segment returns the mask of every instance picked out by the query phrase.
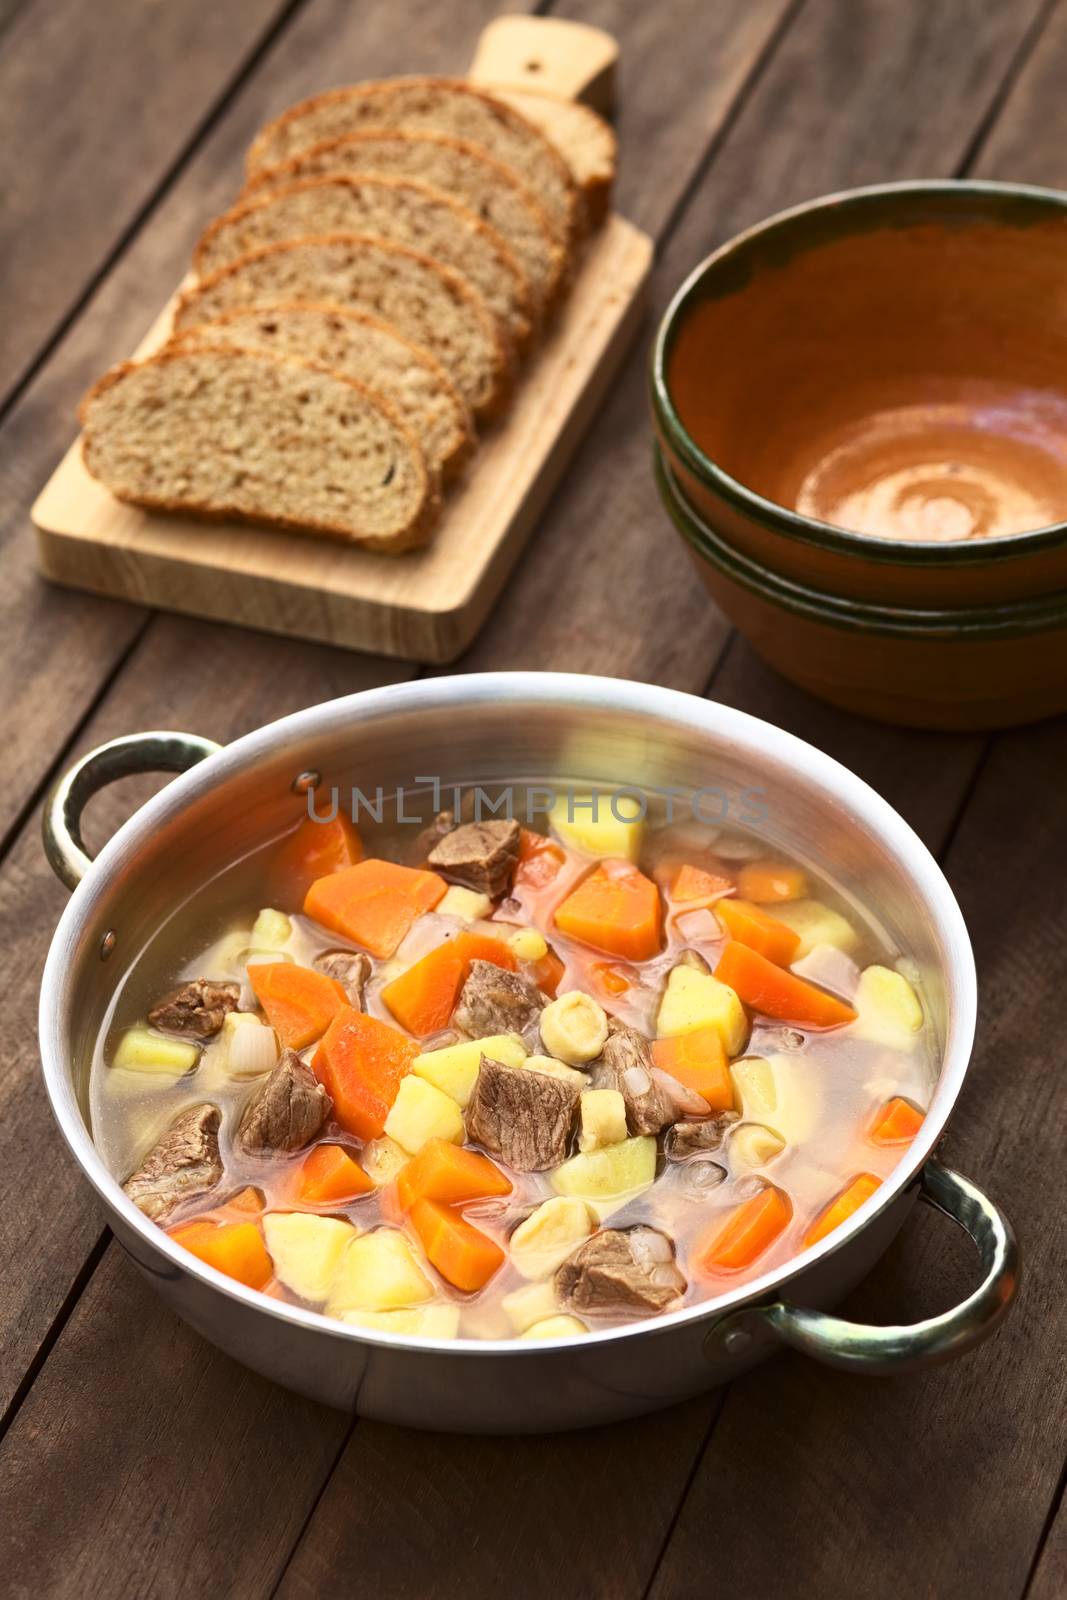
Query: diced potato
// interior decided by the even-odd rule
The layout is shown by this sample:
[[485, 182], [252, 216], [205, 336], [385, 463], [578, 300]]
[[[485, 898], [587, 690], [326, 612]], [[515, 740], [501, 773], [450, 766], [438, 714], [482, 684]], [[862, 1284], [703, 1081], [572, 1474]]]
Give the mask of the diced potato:
[[775, 904], [770, 914], [791, 928], [801, 939], [795, 955], [796, 960], [802, 959], [818, 945], [827, 944], [847, 953], [856, 946], [858, 933], [842, 914], [820, 902], [810, 899], [799, 899]]
[[593, 1200], [608, 1200], [632, 1193], [650, 1185], [655, 1178], [656, 1155], [656, 1139], [650, 1136], [640, 1136], [598, 1150], [577, 1154], [552, 1171], [550, 1181], [558, 1193]]
[[452, 916], [467, 922], [474, 922], [487, 916], [492, 908], [492, 902], [489, 896], [462, 886], [450, 885], [435, 908], [436, 914]]
[[251, 946], [260, 949], [277, 949], [287, 944], [293, 932], [290, 918], [284, 913], [268, 907], [259, 912], [253, 925], [249, 942]]
[[607, 1038], [608, 1024], [605, 1012], [596, 1000], [579, 990], [571, 990], [549, 1002], [541, 1011], [539, 1022], [541, 1040], [550, 1055], [572, 1066], [591, 1061], [599, 1055]]
[[268, 1213], [262, 1221], [267, 1249], [272, 1259], [276, 1276], [287, 1288], [305, 1300], [320, 1303], [327, 1299], [338, 1264], [347, 1246], [356, 1236], [356, 1229], [348, 1222], [307, 1213]]
[[360, 1160], [364, 1171], [378, 1187], [383, 1187], [394, 1181], [410, 1158], [405, 1150], [393, 1140], [387, 1137], [382, 1137], [364, 1144]]
[[823, 1095], [818, 1069], [804, 1056], [776, 1053], [767, 1058], [752, 1056], [742, 1058], [731, 1065], [730, 1072], [739, 1109], [747, 1121], [763, 1124], [788, 1144], [796, 1146], [804, 1143], [813, 1133], [821, 1110]]
[[560, 1196], [545, 1201], [516, 1228], [509, 1241], [509, 1252], [512, 1263], [522, 1276], [531, 1279], [548, 1277], [580, 1243], [594, 1231], [595, 1220], [584, 1200]]
[[748, 1037], [748, 1023], [743, 1006], [735, 991], [710, 974], [683, 964], [672, 969], [661, 1001], [657, 1018], [657, 1032], [660, 1037], [674, 1036], [709, 1026], [716, 1028], [728, 1057], [739, 1055]]
[[549, 813], [549, 823], [564, 845], [591, 857], [638, 860], [644, 828], [641, 816], [642, 805], [634, 795], [588, 794], [559, 797]]
[[744, 1116], [759, 1119], [773, 1116], [778, 1110], [777, 1090], [774, 1073], [769, 1061], [763, 1057], [747, 1056], [733, 1062], [729, 1069], [738, 1106]]
[[402, 1079], [395, 1099], [384, 1125], [385, 1134], [414, 1156], [430, 1138], [439, 1138], [449, 1142], [461, 1143], [465, 1136], [463, 1117], [455, 1100], [424, 1078], [410, 1074]]
[[441, 1091], [463, 1108], [468, 1104], [476, 1082], [483, 1054], [508, 1066], [518, 1067], [526, 1062], [526, 1050], [517, 1034], [504, 1034], [459, 1043], [421, 1054], [412, 1062], [412, 1073]]
[[339, 1320], [371, 1329], [418, 1337], [453, 1338], [458, 1334], [460, 1311], [455, 1304], [442, 1303], [416, 1307], [374, 1311], [364, 1309], [344, 1312]]
[[553, 1057], [544, 1055], [531, 1055], [520, 1064], [526, 1068], [580, 1086], [589, 1082], [586, 1074]]
[[560, 1314], [535, 1323], [518, 1336], [523, 1339], [532, 1340], [566, 1337], [583, 1334], [588, 1331], [585, 1325], [577, 1318], [568, 1314]]
[[580, 1103], [581, 1128], [578, 1146], [583, 1153], [625, 1141], [627, 1135], [626, 1106], [624, 1098], [620, 1091], [613, 1089], [592, 1089], [581, 1092]]
[[507, 947], [517, 960], [531, 963], [539, 961], [547, 954], [548, 946], [544, 938], [537, 930], [530, 928], [520, 928], [507, 939]]
[[528, 1284], [503, 1296], [501, 1304], [516, 1334], [520, 1334], [535, 1323], [555, 1315], [559, 1309], [553, 1284], [549, 1279]]
[[751, 1168], [763, 1167], [785, 1149], [785, 1141], [772, 1129], [757, 1123], [745, 1123], [733, 1130], [729, 1142], [729, 1152], [732, 1162]]
[[125, 1032], [114, 1054], [112, 1064], [117, 1069], [165, 1078], [175, 1081], [196, 1066], [200, 1053], [196, 1045], [186, 1041], [166, 1037], [144, 1027], [134, 1027]]
[[434, 1287], [420, 1266], [407, 1239], [396, 1229], [382, 1228], [352, 1238], [340, 1259], [333, 1280], [326, 1308], [328, 1315], [340, 1315], [357, 1309], [379, 1311], [416, 1306], [434, 1297]]
[[872, 965], [862, 972], [853, 1002], [859, 1017], [852, 1027], [857, 1036], [900, 1050], [910, 1050], [922, 1026], [923, 1020], [922, 1005], [914, 988], [901, 973], [880, 965]]

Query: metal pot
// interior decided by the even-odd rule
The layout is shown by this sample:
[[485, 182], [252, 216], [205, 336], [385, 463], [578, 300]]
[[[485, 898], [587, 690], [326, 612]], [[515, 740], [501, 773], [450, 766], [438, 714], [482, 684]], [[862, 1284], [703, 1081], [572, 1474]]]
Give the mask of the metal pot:
[[[46, 1086], [57, 1122], [123, 1247], [170, 1305], [213, 1343], [259, 1372], [315, 1399], [395, 1423], [442, 1429], [511, 1433], [606, 1423], [679, 1401], [729, 1379], [787, 1343], [831, 1364], [863, 1372], [895, 1372], [958, 1354], [986, 1336], [1006, 1309], [1017, 1284], [1018, 1260], [1011, 1229], [999, 1210], [968, 1181], [940, 1165], [932, 1155], [963, 1082], [972, 1045], [977, 1000], [973, 958], [961, 914], [938, 866], [902, 818], [851, 772], [785, 732], [731, 709], [672, 691], [612, 679], [549, 674], [491, 674], [422, 680], [333, 701], [283, 719], [222, 748], [185, 734], [149, 733], [115, 741], [87, 755], [61, 780], [45, 812], [45, 845], [56, 872], [75, 892], [55, 934], [42, 982], [40, 1038]], [[944, 1064], [922, 1131], [892, 1174], [845, 1226], [783, 1267], [698, 1305], [639, 1324], [574, 1338], [539, 1342], [437, 1341], [368, 1332], [250, 1292], [187, 1254], [128, 1200], [91, 1142], [86, 1084], [93, 1046], [123, 969], [170, 915], [220, 869], [293, 823], [296, 796], [315, 783], [340, 789], [409, 786], [424, 774], [448, 784], [533, 779], [673, 789], [737, 818], [760, 790], [768, 844], [803, 857], [814, 847], [820, 866], [875, 913], [920, 969]], [[885, 1251], [918, 1197], [960, 1223], [978, 1248], [985, 1277], [970, 1298], [942, 1316], [901, 1328], [860, 1327], [827, 1314]], [[91, 794], [130, 771], [190, 769], [139, 810], [91, 864], [80, 842], [79, 816]]]

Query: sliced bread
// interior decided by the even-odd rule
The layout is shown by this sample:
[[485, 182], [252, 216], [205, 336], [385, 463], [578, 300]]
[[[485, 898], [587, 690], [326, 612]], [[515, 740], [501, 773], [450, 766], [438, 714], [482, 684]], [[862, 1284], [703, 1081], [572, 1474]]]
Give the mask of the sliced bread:
[[386, 403], [359, 384], [320, 367], [258, 351], [223, 348], [171, 346], [142, 362], [125, 363], [111, 371], [89, 393], [82, 405], [84, 464], [117, 497], [152, 509], [214, 519], [246, 520], [325, 535], [394, 554], [427, 542], [440, 505], [418, 443]]
[[351, 378], [384, 397], [420, 442], [430, 468], [447, 480], [455, 476], [473, 449], [474, 437], [467, 409], [441, 364], [428, 352], [400, 336], [392, 327], [371, 315], [326, 304], [293, 301], [265, 311], [252, 307], [234, 309], [177, 337], [181, 343], [269, 350], [278, 355], [310, 360]]
[[589, 222], [598, 227], [608, 215], [617, 166], [617, 139], [612, 126], [590, 108], [578, 102], [562, 100], [541, 90], [500, 88], [491, 91], [540, 129], [563, 156], [583, 197]]
[[253, 252], [215, 273], [181, 296], [174, 317], [174, 331], [185, 330], [239, 306], [268, 306], [298, 298], [331, 303], [376, 315], [439, 359], [476, 418], [496, 416], [506, 405], [510, 376], [506, 352], [494, 318], [467, 279], [406, 246], [359, 234], [339, 233], [278, 243]]
[[530, 333], [529, 293], [525, 275], [499, 234], [467, 208], [425, 183], [404, 179], [337, 175], [305, 179], [242, 202], [209, 225], [196, 247], [192, 264], [202, 278], [253, 250], [285, 240], [339, 232], [368, 234], [405, 244], [466, 276], [498, 319], [503, 337], [521, 348]]
[[497, 230], [527, 275], [534, 315], [539, 317], [555, 300], [562, 277], [564, 254], [554, 240], [544, 209], [513, 169], [492, 158], [482, 147], [448, 136], [423, 132], [369, 130], [323, 141], [290, 160], [261, 171], [248, 184], [241, 198], [248, 198], [307, 178], [345, 174], [407, 178], [425, 182], [453, 197]]
[[507, 104], [457, 78], [407, 77], [360, 84], [321, 93], [293, 107], [265, 127], [255, 139], [246, 159], [248, 176], [292, 158], [323, 141], [367, 129], [395, 128], [438, 133], [473, 142], [507, 165], [531, 188], [544, 208], [557, 242], [569, 248], [581, 226], [577, 190], [568, 166], [553, 144], [529, 121]]

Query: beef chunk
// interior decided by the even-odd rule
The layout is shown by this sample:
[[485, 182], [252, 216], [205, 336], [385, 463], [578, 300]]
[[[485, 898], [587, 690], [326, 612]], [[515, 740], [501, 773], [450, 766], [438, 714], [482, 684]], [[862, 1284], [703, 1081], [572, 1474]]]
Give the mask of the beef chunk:
[[703, 1154], [721, 1147], [727, 1128], [739, 1119], [736, 1112], [722, 1112], [718, 1116], [700, 1121], [687, 1121], [676, 1123], [667, 1134], [664, 1149], [669, 1161], [681, 1161], [692, 1155]]
[[345, 991], [350, 1005], [358, 1010], [363, 1010], [364, 989], [371, 972], [371, 962], [369, 957], [363, 953], [345, 950], [337, 950], [323, 953], [315, 957], [313, 964], [316, 969], [341, 984]]
[[579, 1098], [579, 1087], [537, 1072], [510, 1067], [483, 1055], [474, 1091], [465, 1115], [468, 1137], [484, 1147], [488, 1152], [520, 1172], [537, 1172], [556, 1166], [566, 1158], [569, 1135]]
[[319, 1134], [332, 1109], [332, 1099], [312, 1071], [293, 1050], [286, 1049], [267, 1079], [251, 1096], [244, 1107], [235, 1141], [244, 1151], [255, 1154], [276, 1151], [292, 1152], [301, 1149]]
[[555, 1279], [556, 1294], [564, 1307], [581, 1315], [661, 1312], [676, 1305], [688, 1285], [675, 1260], [673, 1243], [666, 1233], [641, 1225], [626, 1230], [605, 1229], [586, 1239], [558, 1269]]
[[462, 988], [453, 1021], [470, 1038], [482, 1038], [506, 1032], [523, 1033], [535, 1024], [545, 1003], [545, 996], [523, 977], [487, 961], [476, 959], [471, 964], [470, 973]]
[[147, 1216], [161, 1224], [182, 1203], [205, 1194], [219, 1183], [224, 1173], [217, 1140], [222, 1114], [212, 1103], [201, 1103], [182, 1112], [148, 1153], [138, 1168], [124, 1183], [123, 1190]]
[[226, 1015], [238, 1007], [240, 988], [237, 983], [218, 983], [199, 977], [169, 993], [148, 1012], [148, 1020], [153, 1026], [166, 1031], [206, 1038], [218, 1032]]
[[428, 865], [448, 880], [496, 899], [509, 891], [519, 855], [520, 827], [516, 820], [495, 819], [487, 821], [466, 823], [447, 833], [428, 854]]
[[634, 1135], [655, 1135], [675, 1120], [675, 1109], [672, 1099], [654, 1078], [648, 1043], [638, 1031], [613, 1020], [609, 1024], [609, 1033], [602, 1054], [591, 1070], [592, 1085], [597, 1088], [613, 1088], [621, 1092], [626, 1103], [628, 1131]]

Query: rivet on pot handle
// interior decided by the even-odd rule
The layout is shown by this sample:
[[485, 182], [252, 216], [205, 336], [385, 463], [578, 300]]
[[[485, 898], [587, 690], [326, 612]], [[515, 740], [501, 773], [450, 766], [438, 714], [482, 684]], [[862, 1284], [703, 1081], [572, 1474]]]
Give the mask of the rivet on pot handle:
[[82, 812], [93, 795], [121, 777], [153, 772], [184, 772], [220, 749], [221, 745], [192, 734], [158, 731], [119, 737], [87, 753], [58, 780], [45, 805], [42, 824], [45, 854], [55, 873], [68, 888], [75, 889], [92, 863], [82, 839], [80, 828]]
[[984, 1340], [1005, 1313], [1017, 1288], [1020, 1271], [1019, 1252], [1012, 1228], [1000, 1210], [970, 1181], [931, 1158], [921, 1172], [920, 1198], [961, 1226], [975, 1244], [986, 1272], [982, 1282], [966, 1300], [943, 1314], [910, 1325], [879, 1327], [853, 1323], [824, 1312], [796, 1307], [782, 1300], [766, 1306], [750, 1306], [724, 1317], [709, 1333], [705, 1348], [710, 1358], [724, 1353], [741, 1356], [761, 1334], [764, 1342], [768, 1332], [782, 1342], [826, 1364], [867, 1375], [892, 1374], [950, 1359]]

